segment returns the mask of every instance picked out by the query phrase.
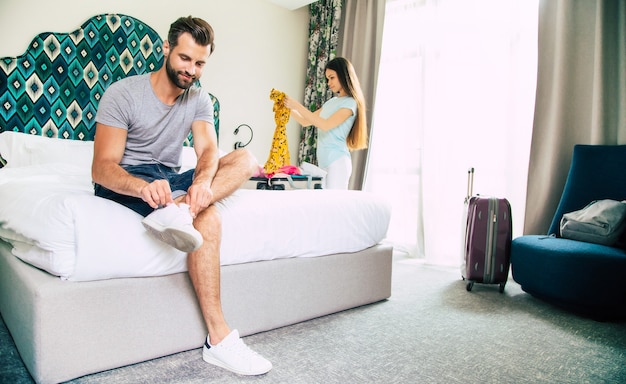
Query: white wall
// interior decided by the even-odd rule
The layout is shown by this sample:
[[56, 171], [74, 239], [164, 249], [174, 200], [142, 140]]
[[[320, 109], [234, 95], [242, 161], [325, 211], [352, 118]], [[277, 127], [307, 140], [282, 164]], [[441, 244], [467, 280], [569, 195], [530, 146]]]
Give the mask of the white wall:
[[[0, 57], [21, 55], [33, 38], [41, 32], [72, 32], [91, 16], [103, 13], [122, 13], [138, 18], [156, 30], [162, 38], [166, 37], [170, 25], [177, 17], [190, 15], [203, 18], [213, 26], [216, 34], [216, 49], [208, 62], [201, 81], [204, 88], [218, 97], [221, 103], [220, 146], [223, 150], [230, 151], [236, 141], [247, 141], [249, 136], [245, 129], [235, 136], [233, 130], [242, 123], [250, 125], [255, 133], [253, 141], [248, 147], [257, 157], [260, 163], [264, 163], [268, 157], [275, 126], [269, 93], [273, 87], [302, 100], [304, 91], [308, 43], [308, 6], [291, 11], [265, 0], [59, 0], [0, 0]], [[301, 127], [292, 119], [287, 128], [291, 159], [295, 165]]]

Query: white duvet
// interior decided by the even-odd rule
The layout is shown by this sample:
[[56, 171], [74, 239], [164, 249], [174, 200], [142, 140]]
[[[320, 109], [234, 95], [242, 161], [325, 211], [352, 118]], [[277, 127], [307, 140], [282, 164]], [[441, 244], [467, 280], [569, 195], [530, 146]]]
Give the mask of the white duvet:
[[[141, 224], [141, 216], [114, 202], [94, 196], [90, 176], [90, 161], [81, 166], [52, 162], [44, 164], [24, 164], [0, 169], [0, 237], [11, 243], [13, 254], [24, 261], [64, 279], [82, 281], [124, 277], [157, 276], [186, 271], [186, 255], [150, 237]], [[318, 256], [344, 252], [354, 252], [374, 245], [385, 238], [390, 218], [390, 207], [385, 201], [373, 194], [357, 191], [308, 190], [286, 191], [269, 191], [240, 189], [218, 204], [223, 220], [221, 251], [221, 264], [226, 265], [281, 258]]]

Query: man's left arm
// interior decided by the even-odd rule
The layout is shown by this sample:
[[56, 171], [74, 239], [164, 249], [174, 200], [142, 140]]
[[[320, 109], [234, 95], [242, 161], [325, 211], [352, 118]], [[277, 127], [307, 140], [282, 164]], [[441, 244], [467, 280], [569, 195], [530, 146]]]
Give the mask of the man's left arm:
[[200, 212], [208, 207], [213, 201], [213, 193], [211, 189], [212, 182], [218, 168], [219, 158], [219, 151], [216, 132], [212, 123], [205, 121], [197, 120], [192, 123], [192, 130], [194, 149], [198, 159], [194, 174], [194, 180], [187, 192], [186, 199], [186, 203], [189, 204], [191, 213], [194, 217]]

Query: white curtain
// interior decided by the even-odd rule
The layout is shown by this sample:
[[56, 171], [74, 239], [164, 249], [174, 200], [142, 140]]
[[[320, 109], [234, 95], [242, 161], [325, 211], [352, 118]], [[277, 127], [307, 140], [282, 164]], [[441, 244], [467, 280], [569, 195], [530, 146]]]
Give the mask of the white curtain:
[[512, 205], [514, 236], [522, 233], [524, 216], [526, 184], [536, 85], [538, 4], [536, 0], [388, 0], [384, 26], [382, 52], [373, 123], [372, 141], [365, 185], [364, 189], [385, 195], [392, 204], [393, 212], [388, 238], [399, 249], [433, 264], [458, 265], [461, 258], [463, 231], [463, 201], [467, 187], [467, 169], [475, 167], [474, 193], [508, 198]]

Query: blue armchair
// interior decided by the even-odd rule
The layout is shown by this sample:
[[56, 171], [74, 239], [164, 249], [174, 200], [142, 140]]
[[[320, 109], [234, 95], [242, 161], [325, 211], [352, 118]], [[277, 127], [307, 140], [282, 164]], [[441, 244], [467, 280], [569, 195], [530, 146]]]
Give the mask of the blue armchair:
[[604, 199], [626, 200], [626, 145], [575, 145], [573, 153], [572, 162], [560, 202], [555, 213], [548, 233], [557, 236], [535, 235], [526, 235], [513, 239], [511, 249], [511, 267], [513, 279], [520, 284], [524, 291], [538, 298], [572, 311], [600, 320], [609, 320], [626, 317], [626, 253], [624, 249], [566, 239], [559, 237], [559, 225], [563, 214], [580, 209], [593, 200]]

